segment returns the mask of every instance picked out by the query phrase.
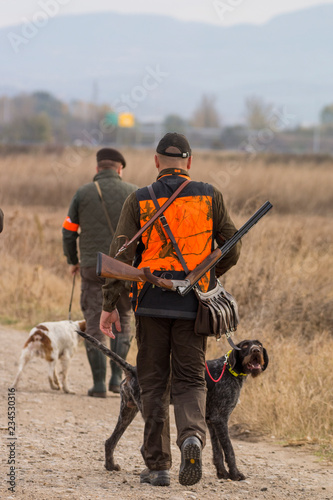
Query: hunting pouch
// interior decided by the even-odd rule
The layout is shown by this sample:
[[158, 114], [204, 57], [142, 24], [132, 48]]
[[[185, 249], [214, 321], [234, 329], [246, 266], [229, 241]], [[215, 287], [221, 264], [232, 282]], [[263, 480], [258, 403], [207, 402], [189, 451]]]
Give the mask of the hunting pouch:
[[195, 333], [200, 335], [217, 337], [215, 338], [219, 340], [224, 333], [228, 339], [230, 337], [231, 333], [235, 331], [239, 322], [238, 307], [234, 298], [223, 287], [219, 280], [217, 279], [215, 288], [205, 293], [200, 291], [197, 287], [193, 287], [199, 303], [195, 323]]

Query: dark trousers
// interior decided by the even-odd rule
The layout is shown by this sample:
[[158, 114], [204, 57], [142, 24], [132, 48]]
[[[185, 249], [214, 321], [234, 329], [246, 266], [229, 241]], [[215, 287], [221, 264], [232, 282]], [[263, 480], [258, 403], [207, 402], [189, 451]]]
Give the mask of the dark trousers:
[[137, 341], [138, 345], [137, 364], [137, 372], [141, 391], [142, 411], [145, 424], [142, 452], [147, 467], [152, 470], [162, 470], [171, 468], [171, 461], [169, 415], [170, 393], [174, 409], [177, 432], [177, 443], [179, 447], [186, 438], [195, 434], [205, 446], [206, 437], [205, 408], [206, 404], [205, 365], [205, 355], [207, 342], [205, 337], [194, 334], [194, 320], [142, 317], [137, 317]]
[[[80, 269], [81, 277], [81, 307], [86, 323], [86, 332], [105, 344], [107, 337], [100, 331], [99, 326], [102, 309], [103, 296], [102, 293], [102, 286], [105, 282], [105, 278], [97, 277], [95, 267], [83, 267]], [[122, 329], [121, 332], [117, 332], [117, 335], [123, 335], [130, 338], [131, 334], [131, 323], [132, 311], [131, 304], [127, 290], [121, 294], [121, 295], [117, 304], [117, 308], [119, 312]]]

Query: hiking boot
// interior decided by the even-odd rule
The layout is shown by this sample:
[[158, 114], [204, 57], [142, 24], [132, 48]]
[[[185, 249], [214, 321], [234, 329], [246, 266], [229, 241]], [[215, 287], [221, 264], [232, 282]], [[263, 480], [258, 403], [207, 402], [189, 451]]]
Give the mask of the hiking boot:
[[185, 439], [181, 447], [181, 462], [179, 474], [179, 484], [187, 486], [193, 485], [200, 481], [202, 474], [202, 460], [201, 462], [202, 446], [201, 442], [196, 436], [192, 436]]
[[140, 483], [145, 483], [150, 484], [153, 486], [169, 486], [170, 484], [170, 474], [169, 470], [161, 470], [157, 471], [146, 468], [141, 472], [140, 477]]

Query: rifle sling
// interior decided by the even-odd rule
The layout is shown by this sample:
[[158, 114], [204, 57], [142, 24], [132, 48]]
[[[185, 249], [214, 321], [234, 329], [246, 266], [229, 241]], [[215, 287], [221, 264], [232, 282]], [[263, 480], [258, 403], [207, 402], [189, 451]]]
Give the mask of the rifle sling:
[[[141, 228], [131, 239], [131, 240], [126, 242], [118, 251], [115, 256], [115, 258], [128, 248], [128, 246], [139, 238], [157, 218], [159, 218], [168, 207], [176, 198], [180, 193], [192, 180], [188, 179], [183, 182], [165, 203], [157, 211], [149, 221], [145, 224]], [[151, 186], [152, 185], [148, 186], [148, 191]]]

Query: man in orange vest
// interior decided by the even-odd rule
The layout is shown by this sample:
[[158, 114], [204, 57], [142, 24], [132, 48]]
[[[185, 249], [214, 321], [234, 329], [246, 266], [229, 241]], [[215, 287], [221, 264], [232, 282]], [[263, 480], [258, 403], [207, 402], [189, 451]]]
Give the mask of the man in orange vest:
[[[149, 283], [134, 283], [132, 287], [132, 301], [136, 317], [136, 335], [138, 347], [137, 370], [141, 392], [142, 412], [145, 424], [142, 454], [147, 468], [140, 474], [140, 482], [158, 486], [169, 486], [171, 461], [169, 419], [170, 392], [172, 394], [177, 430], [177, 444], [181, 450], [181, 463], [178, 481], [185, 486], [199, 482], [202, 473], [201, 452], [206, 440], [205, 407], [206, 402], [205, 367], [206, 337], [194, 334], [194, 326], [198, 304], [194, 291], [183, 297], [172, 291], [164, 290]], [[191, 181], [165, 211], [164, 215], [189, 271], [193, 270], [201, 261], [213, 251], [215, 241], [221, 244], [235, 233], [236, 229], [225, 207], [222, 195], [216, 188], [209, 184]], [[148, 266], [155, 275], [173, 279], [185, 279], [184, 267], [160, 220], [156, 220], [142, 235], [137, 245], [133, 243], [118, 259], [139, 268]], [[192, 158], [190, 146], [185, 136], [175, 133], [168, 133], [160, 141], [156, 149], [155, 164], [158, 171], [157, 180], [152, 187], [160, 207], [185, 180], [189, 179]], [[123, 242], [123, 235], [131, 239], [144, 224], [150, 220], [156, 209], [148, 187], [144, 187], [129, 196], [124, 205], [109, 254], [113, 257]], [[120, 323], [116, 304], [119, 295], [125, 287], [125, 281], [110, 279], [103, 288], [103, 309], [99, 328], [107, 335], [113, 338], [112, 322], [120, 332]], [[211, 289], [215, 286], [215, 275], [220, 276], [237, 262], [240, 251], [240, 242], [217, 266], [199, 281], [202, 292]]]

